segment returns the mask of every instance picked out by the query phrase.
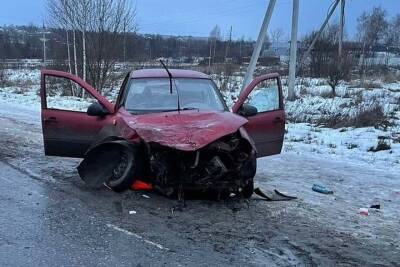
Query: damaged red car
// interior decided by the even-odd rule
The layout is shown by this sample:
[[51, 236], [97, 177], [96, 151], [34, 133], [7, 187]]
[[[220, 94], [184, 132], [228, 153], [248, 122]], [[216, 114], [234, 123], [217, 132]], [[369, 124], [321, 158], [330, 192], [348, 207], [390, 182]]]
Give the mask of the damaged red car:
[[[256, 78], [243, 91], [231, 109], [228, 108], [222, 95], [215, 84], [208, 75], [196, 71], [168, 69], [144, 69], [130, 72], [123, 81], [115, 103], [111, 103], [94, 88], [79, 78], [68, 73], [50, 70], [41, 70], [41, 90], [42, 124], [45, 154], [51, 156], [75, 157], [84, 159], [78, 167], [79, 176], [89, 185], [95, 187], [105, 184], [112, 189], [119, 192], [127, 189], [137, 180], [148, 182], [167, 196], [181, 190], [189, 190], [212, 191], [222, 193], [237, 193], [246, 198], [252, 195], [257, 158], [280, 153], [284, 137], [285, 119], [281, 82], [278, 74], [268, 74]], [[54, 91], [61, 87], [71, 88], [71, 92], [85, 95], [84, 101], [93, 100], [86, 110], [71, 110], [55, 104]]]

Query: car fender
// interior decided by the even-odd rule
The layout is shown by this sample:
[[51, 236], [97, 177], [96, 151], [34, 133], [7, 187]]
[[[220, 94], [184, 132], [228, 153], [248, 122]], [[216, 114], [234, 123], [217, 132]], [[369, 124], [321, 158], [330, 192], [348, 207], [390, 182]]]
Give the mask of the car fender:
[[257, 154], [257, 150], [255, 144], [253, 140], [249, 135], [244, 127], [240, 127], [239, 131], [242, 138], [243, 138], [247, 141], [248, 141], [251, 146], [253, 150], [253, 153], [256, 154]]

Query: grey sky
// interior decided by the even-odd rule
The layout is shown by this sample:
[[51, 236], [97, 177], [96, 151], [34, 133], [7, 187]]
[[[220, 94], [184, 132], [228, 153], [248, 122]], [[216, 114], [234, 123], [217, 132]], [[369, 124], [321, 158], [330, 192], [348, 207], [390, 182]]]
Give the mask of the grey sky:
[[[223, 36], [227, 36], [232, 24], [234, 38], [246, 37], [255, 39], [257, 35], [269, 0], [199, 0], [195, 1], [189, 0], [138, 0], [133, 3], [137, 8], [137, 20], [140, 33], [152, 33], [182, 35], [207, 36], [214, 25], [218, 24], [221, 28]], [[1, 0], [2, 4], [0, 11], [0, 24], [27, 24], [32, 23], [41, 25], [46, 12], [45, 7], [46, 0]], [[346, 17], [346, 30], [350, 36], [355, 33], [357, 18], [364, 10], [371, 10], [373, 6], [381, 6], [387, 10], [389, 17], [400, 12], [400, 0], [347, 0]], [[300, 7], [299, 30], [301, 35], [319, 27], [325, 16], [333, 0], [300, 0]], [[282, 28], [287, 35], [290, 31], [292, 4], [292, 0], [278, 0], [269, 29]], [[336, 13], [333, 20], [338, 18]]]

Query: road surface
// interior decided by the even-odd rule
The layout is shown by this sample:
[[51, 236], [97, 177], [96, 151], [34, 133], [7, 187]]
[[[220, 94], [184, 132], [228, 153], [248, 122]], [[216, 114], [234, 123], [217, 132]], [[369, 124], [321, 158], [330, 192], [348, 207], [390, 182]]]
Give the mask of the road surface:
[[[120, 195], [105, 188], [97, 191], [88, 189], [80, 179], [75, 169], [79, 161], [75, 159], [45, 157], [43, 153], [39, 111], [0, 102], [0, 227], [0, 266], [153, 266], [211, 266], [334, 266], [395, 266], [400, 264], [400, 238], [398, 229], [400, 220], [400, 179], [398, 172], [360, 163], [334, 161], [330, 158], [298, 154], [291, 152], [259, 160], [256, 184], [265, 189], [278, 189], [298, 196], [299, 200], [287, 202], [265, 202], [254, 197], [249, 201], [235, 199], [223, 201], [189, 200], [183, 211], [173, 211], [178, 202], [153, 193], [127, 192]], [[335, 195], [324, 195], [311, 191], [312, 184], [318, 182], [326, 185], [335, 190]], [[358, 215], [358, 209], [377, 203], [382, 205], [382, 211], [371, 212], [369, 216]]]

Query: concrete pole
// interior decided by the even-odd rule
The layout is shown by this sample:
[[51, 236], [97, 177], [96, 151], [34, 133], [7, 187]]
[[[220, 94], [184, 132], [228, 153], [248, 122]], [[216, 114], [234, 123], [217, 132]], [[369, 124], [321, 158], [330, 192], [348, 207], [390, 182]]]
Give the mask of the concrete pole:
[[342, 58], [343, 41], [344, 29], [344, 18], [345, 4], [345, 0], [341, 0], [341, 6], [340, 21], [340, 25], [339, 40], [338, 55], [340, 62]]
[[43, 63], [45, 67], [46, 65], [46, 43], [47, 39], [46, 38], [46, 34], [44, 30], [42, 39], [43, 41]]
[[43, 26], [42, 30], [43, 30], [42, 34], [42, 38], [40, 39], [43, 43], [43, 66], [46, 67], [46, 40], [47, 42], [46, 35], [46, 29], [44, 24], [43, 22]]
[[295, 98], [295, 94], [294, 90], [295, 84], [296, 71], [297, 55], [297, 38], [298, 26], [299, 4], [299, 0], [293, 0], [292, 24], [291, 36], [290, 51], [289, 72], [288, 98], [288, 100], [294, 100]]
[[269, 23], [272, 16], [276, 0], [270, 0], [269, 3], [260, 31], [258, 37], [255, 47], [253, 51], [251, 59], [243, 82], [242, 91], [246, 88], [251, 81], [253, 77], [253, 75], [261, 50], [263, 44], [267, 33]]

